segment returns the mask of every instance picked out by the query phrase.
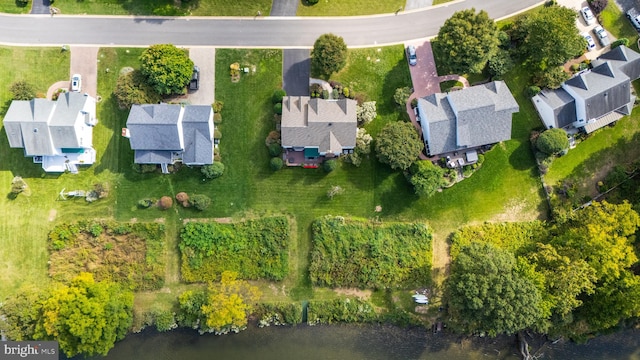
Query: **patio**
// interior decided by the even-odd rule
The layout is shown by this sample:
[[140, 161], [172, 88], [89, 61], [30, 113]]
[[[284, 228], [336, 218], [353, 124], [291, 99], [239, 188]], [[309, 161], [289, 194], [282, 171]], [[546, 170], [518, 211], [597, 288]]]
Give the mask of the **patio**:
[[283, 155], [283, 159], [287, 166], [299, 166], [312, 168], [316, 168], [325, 161], [325, 157], [323, 156], [306, 157], [304, 151], [298, 151], [286, 149]]

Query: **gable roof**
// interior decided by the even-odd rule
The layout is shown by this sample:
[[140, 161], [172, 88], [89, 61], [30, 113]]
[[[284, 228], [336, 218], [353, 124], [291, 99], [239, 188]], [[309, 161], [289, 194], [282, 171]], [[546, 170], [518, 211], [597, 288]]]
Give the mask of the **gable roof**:
[[[55, 149], [68, 148], [82, 148], [76, 126], [78, 121], [83, 121], [84, 118], [82, 112], [88, 101], [94, 101], [88, 95], [74, 92], [60, 94], [57, 101], [38, 98], [27, 101], [12, 101], [4, 120], [4, 125], [11, 148], [24, 148], [26, 156], [48, 155], [49, 156], [57, 154]], [[95, 108], [91, 107], [87, 110], [95, 112]]]
[[188, 164], [211, 164], [213, 161], [213, 124], [212, 126], [213, 111], [212, 107], [207, 105], [193, 105], [185, 107], [182, 122], [184, 138], [184, 144], [183, 163]]
[[519, 111], [519, 107], [505, 83], [501, 81], [495, 81], [490, 83], [474, 86], [445, 94], [439, 93], [418, 100], [418, 104], [423, 127], [428, 126], [423, 132], [429, 135], [427, 140], [429, 148], [429, 153], [433, 155], [471, 147], [476, 147], [511, 139], [512, 113]]
[[129, 114], [126, 125], [130, 132], [130, 142], [132, 150], [182, 150], [183, 146], [180, 132], [179, 123], [182, 111], [182, 106], [175, 104], [146, 104], [142, 105], [133, 105]]
[[619, 46], [603, 54], [592, 62], [592, 66], [596, 68], [599, 64], [609, 61], [612, 66], [617, 68], [630, 78], [632, 81], [636, 79], [640, 78], [640, 54], [625, 46]]
[[337, 153], [346, 148], [355, 148], [357, 126], [356, 101], [350, 99], [326, 100], [304, 96], [293, 97], [288, 96], [283, 98], [283, 109], [281, 125], [281, 139], [283, 147], [317, 147], [320, 153], [330, 152]]
[[555, 90], [543, 89], [537, 96], [540, 100], [544, 101], [553, 111], [556, 122], [556, 127], [562, 128], [571, 124], [577, 120], [576, 113], [576, 104], [575, 99], [565, 90], [561, 88]]

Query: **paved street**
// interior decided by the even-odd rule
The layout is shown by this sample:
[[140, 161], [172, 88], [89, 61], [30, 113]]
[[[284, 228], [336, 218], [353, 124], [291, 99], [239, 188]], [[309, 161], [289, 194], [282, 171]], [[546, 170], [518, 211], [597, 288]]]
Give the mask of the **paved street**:
[[332, 32], [343, 37], [350, 47], [363, 47], [397, 43], [436, 35], [439, 28], [455, 11], [474, 7], [478, 10], [483, 9], [496, 19], [543, 2], [536, 0], [465, 0], [451, 2], [447, 5], [383, 16], [318, 18], [286, 17], [202, 18], [189, 17], [181, 18], [121, 17], [46, 15], [0, 15], [0, 43], [7, 45], [19, 44], [30, 45], [52, 45], [143, 46], [159, 43], [170, 43], [183, 46], [208, 45], [222, 47], [253, 47], [310, 48], [319, 35]]

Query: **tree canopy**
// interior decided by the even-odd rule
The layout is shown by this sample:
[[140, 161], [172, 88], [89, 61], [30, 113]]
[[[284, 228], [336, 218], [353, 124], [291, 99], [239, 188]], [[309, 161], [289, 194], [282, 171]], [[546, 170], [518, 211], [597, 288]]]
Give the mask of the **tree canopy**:
[[409, 181], [414, 187], [416, 194], [420, 196], [431, 196], [447, 183], [444, 177], [444, 170], [440, 166], [434, 165], [430, 160], [422, 160], [414, 163], [409, 169]]
[[46, 300], [42, 302], [42, 319], [36, 326], [34, 338], [39, 339], [49, 339], [58, 341], [61, 349], [70, 357], [80, 354], [92, 356], [97, 354], [106, 355], [116, 341], [123, 339], [132, 323], [133, 294], [129, 291], [125, 291], [115, 284], [106, 281], [96, 282], [90, 273], [81, 273], [69, 286], [61, 285], [54, 289]]
[[443, 70], [449, 73], [465, 74], [470, 73], [481, 73], [487, 62], [497, 51], [499, 42], [497, 26], [484, 10], [477, 13], [474, 8], [455, 12], [452, 17], [445, 21], [433, 43], [434, 53], [438, 58], [438, 66], [444, 66]]
[[125, 108], [130, 109], [133, 104], [154, 104], [160, 102], [162, 98], [146, 81], [146, 79], [139, 70], [132, 70], [134, 71], [119, 75], [114, 93], [114, 95], [120, 108]]
[[548, 67], [554, 67], [562, 65], [568, 60], [582, 54], [586, 46], [586, 40], [580, 35], [575, 23], [577, 14], [575, 10], [555, 5], [541, 8], [537, 11], [528, 13], [517, 19], [512, 30], [512, 38], [519, 43], [520, 52], [533, 63], [539, 65], [540, 69], [544, 70]]
[[424, 147], [424, 145], [417, 132], [411, 123], [403, 122], [395, 122], [387, 125], [381, 130], [376, 140], [375, 147], [378, 159], [383, 163], [390, 165], [392, 169], [406, 170], [418, 159], [419, 155]]
[[562, 129], [557, 128], [553, 128], [545, 131], [537, 138], [536, 143], [536, 147], [542, 152], [546, 154], [551, 155], [557, 154], [564, 150], [569, 148], [569, 142], [567, 137], [567, 133]]
[[459, 254], [453, 261], [451, 267], [451, 273], [445, 284], [445, 296], [453, 322], [453, 326], [464, 332], [471, 333], [485, 332], [491, 336], [496, 336], [503, 333], [512, 334], [534, 325], [543, 316], [540, 308], [541, 296], [533, 281], [519, 272], [515, 257], [509, 252], [485, 243], [474, 242], [462, 248]]
[[315, 42], [311, 54], [311, 63], [312, 71], [317, 74], [323, 76], [328, 77], [332, 74], [339, 71], [345, 66], [348, 54], [347, 50], [347, 46], [342, 37], [330, 33], [321, 35]]
[[191, 78], [193, 70], [193, 63], [185, 50], [179, 49], [173, 45], [169, 44], [158, 44], [151, 46], [143, 52], [140, 57], [142, 74], [147, 78], [147, 82], [154, 88], [156, 92], [162, 95], [178, 94], [182, 94], [186, 92], [186, 86], [189, 82]]

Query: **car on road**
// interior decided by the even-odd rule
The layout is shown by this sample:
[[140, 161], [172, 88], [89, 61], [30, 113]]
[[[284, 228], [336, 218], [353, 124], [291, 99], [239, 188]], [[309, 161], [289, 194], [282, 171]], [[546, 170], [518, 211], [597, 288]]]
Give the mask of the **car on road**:
[[603, 27], [599, 25], [595, 27], [594, 27], [593, 31], [602, 46], [604, 47], [610, 44], [610, 41], [608, 37], [607, 33]]
[[415, 46], [411, 45], [407, 47], [407, 51], [409, 63], [412, 67], [413, 66], [417, 64], [417, 58]]
[[71, 91], [76, 92], [80, 92], [81, 90], [81, 82], [82, 82], [80, 74], [75, 74], [72, 76], [71, 83]]
[[583, 33], [582, 35], [585, 39], [587, 43], [587, 50], [590, 51], [594, 50], [596, 46], [595, 42], [592, 36], [587, 33]]
[[581, 14], [584, 19], [586, 24], [588, 25], [592, 25], [594, 24], [596, 20], [591, 9], [587, 6], [583, 8], [582, 7]]
[[199, 88], [199, 75], [200, 71], [199, 67], [194, 65], [193, 70], [192, 77], [190, 81], [189, 88], [191, 90], [198, 90]]
[[640, 31], [640, 13], [634, 8], [630, 8], [626, 13], [627, 18], [629, 19], [631, 23], [637, 31]]

